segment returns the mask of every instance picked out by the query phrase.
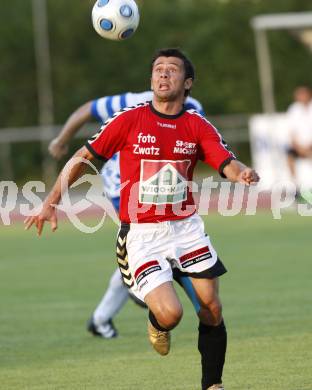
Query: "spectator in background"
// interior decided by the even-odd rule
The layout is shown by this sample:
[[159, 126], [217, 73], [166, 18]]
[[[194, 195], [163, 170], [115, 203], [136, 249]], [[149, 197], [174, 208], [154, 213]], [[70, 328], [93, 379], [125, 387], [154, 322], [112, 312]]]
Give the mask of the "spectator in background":
[[296, 169], [296, 163], [297, 159], [312, 159], [312, 92], [310, 87], [304, 85], [302, 86], [298, 86], [294, 91], [294, 102], [289, 107], [287, 111], [288, 121], [289, 119], [290, 141], [290, 146], [288, 152], [288, 164], [293, 180], [298, 188], [298, 179]]

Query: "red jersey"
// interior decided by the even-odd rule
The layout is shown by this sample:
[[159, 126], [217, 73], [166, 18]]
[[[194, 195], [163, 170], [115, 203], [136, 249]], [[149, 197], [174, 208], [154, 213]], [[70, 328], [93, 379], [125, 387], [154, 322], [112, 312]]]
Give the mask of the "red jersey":
[[151, 103], [143, 103], [133, 108], [129, 108], [117, 113], [101, 127], [100, 131], [85, 144], [88, 150], [96, 157], [106, 161], [112, 157], [116, 152], [120, 152], [121, 197], [120, 202], [120, 220], [127, 223], [132, 222], [146, 223], [182, 219], [191, 215], [196, 211], [190, 185], [197, 160], [201, 160], [211, 166], [222, 174], [224, 167], [235, 157], [228, 149], [217, 130], [203, 117], [194, 110], [182, 110], [178, 115], [167, 115], [157, 112]]

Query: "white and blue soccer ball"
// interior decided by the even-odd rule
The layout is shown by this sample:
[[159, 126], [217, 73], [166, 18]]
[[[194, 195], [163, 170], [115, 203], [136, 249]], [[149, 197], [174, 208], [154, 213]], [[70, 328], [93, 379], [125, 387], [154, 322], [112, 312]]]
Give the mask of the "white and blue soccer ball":
[[94, 28], [99, 35], [104, 38], [114, 40], [124, 40], [131, 37], [138, 27], [140, 17], [138, 7], [134, 0], [97, 0], [92, 9], [92, 21]]

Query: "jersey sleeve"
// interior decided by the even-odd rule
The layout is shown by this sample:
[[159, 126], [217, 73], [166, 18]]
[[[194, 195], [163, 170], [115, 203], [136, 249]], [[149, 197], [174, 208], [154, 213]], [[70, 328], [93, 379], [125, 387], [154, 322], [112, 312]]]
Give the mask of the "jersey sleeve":
[[223, 171], [226, 165], [230, 163], [230, 161], [236, 159], [235, 155], [230, 151], [228, 146], [219, 133], [215, 127], [209, 122], [202, 117], [199, 130], [199, 139], [200, 151], [199, 158], [204, 162], [208, 164], [218, 171], [222, 177], [226, 177], [224, 176]]
[[125, 96], [125, 101], [127, 106], [129, 107], [134, 106], [141, 103], [146, 103], [144, 102], [152, 100], [153, 96], [153, 92], [151, 91], [146, 91], [137, 93], [128, 92]]
[[116, 113], [123, 109], [127, 107], [126, 98], [126, 94], [122, 94], [118, 95], [106, 96], [93, 100], [91, 106], [91, 113], [94, 118], [98, 121], [104, 123]]
[[101, 160], [106, 161], [110, 159], [114, 154], [122, 149], [126, 143], [128, 134], [131, 124], [131, 116], [130, 112], [124, 111], [115, 114], [112, 118], [105, 122], [103, 126], [100, 129], [100, 131], [88, 140], [85, 145], [91, 153], [95, 157]]
[[91, 113], [93, 117], [94, 118], [99, 122], [105, 123], [104, 122], [108, 119], [107, 115], [106, 117], [100, 113], [99, 106], [100, 102], [104, 100], [102, 99], [106, 99], [104, 98], [99, 98], [101, 99], [96, 99], [91, 102]]
[[195, 109], [200, 115], [205, 116], [205, 113], [202, 105], [199, 101], [192, 97], [188, 96], [185, 101], [185, 107], [187, 110], [190, 109]]
[[104, 123], [110, 118], [117, 112], [127, 107], [131, 107], [135, 106], [140, 103], [143, 103], [147, 101], [152, 99], [152, 91], [146, 91], [139, 93], [134, 93], [128, 92], [118, 95], [106, 96], [93, 100], [91, 104], [91, 113], [94, 118], [99, 122]]

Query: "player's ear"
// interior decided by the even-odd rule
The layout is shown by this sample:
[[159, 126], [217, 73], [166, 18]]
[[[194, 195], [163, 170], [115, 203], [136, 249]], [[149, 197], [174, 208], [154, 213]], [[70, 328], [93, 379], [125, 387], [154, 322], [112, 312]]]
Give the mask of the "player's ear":
[[150, 88], [153, 92], [152, 79], [152, 77], [150, 80]]
[[191, 90], [193, 82], [194, 81], [190, 78], [187, 78], [184, 82], [184, 89], [187, 90]]

